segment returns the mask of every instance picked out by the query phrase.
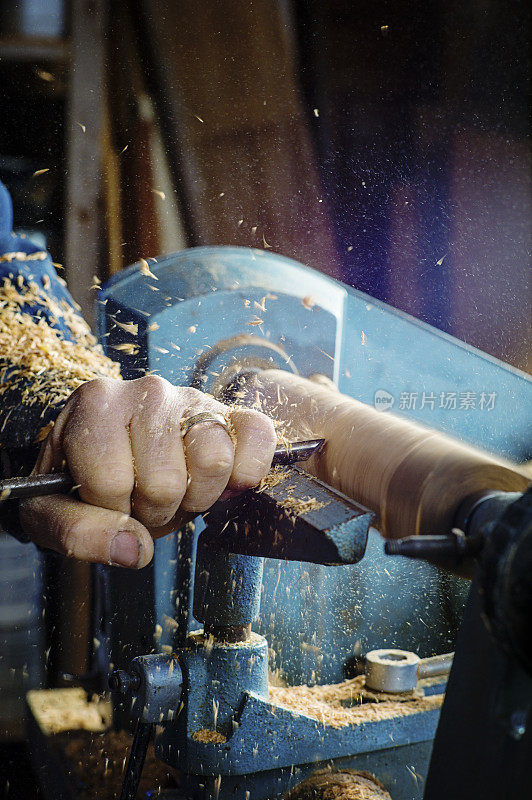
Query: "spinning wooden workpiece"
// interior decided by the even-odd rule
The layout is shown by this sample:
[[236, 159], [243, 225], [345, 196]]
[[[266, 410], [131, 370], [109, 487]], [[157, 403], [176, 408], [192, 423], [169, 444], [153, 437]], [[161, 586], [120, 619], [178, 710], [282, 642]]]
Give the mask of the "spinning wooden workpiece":
[[376, 526], [386, 538], [400, 538], [418, 534], [447, 533], [453, 526], [457, 510], [465, 499], [490, 490], [523, 491], [530, 481], [514, 465], [498, 460], [489, 454], [437, 432], [388, 413], [384, 413], [317, 383], [283, 371], [269, 370], [249, 378], [245, 385], [246, 401], [255, 403], [275, 419], [285, 423], [288, 438], [316, 436], [325, 438], [326, 446], [320, 454], [308, 462], [307, 468], [325, 482], [376, 512], [378, 518]]

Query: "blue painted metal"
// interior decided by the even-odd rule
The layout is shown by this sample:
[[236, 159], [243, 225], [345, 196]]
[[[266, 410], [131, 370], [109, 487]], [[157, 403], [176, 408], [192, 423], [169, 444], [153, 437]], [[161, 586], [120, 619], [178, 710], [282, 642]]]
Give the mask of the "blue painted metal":
[[[143, 275], [136, 264], [112, 280], [100, 294], [100, 336], [107, 352], [121, 361], [125, 375], [133, 378], [146, 367], [179, 384], [188, 385], [198, 356], [221, 340], [258, 329], [247, 327], [266, 296], [266, 307], [258, 333], [283, 347], [302, 375], [320, 372], [334, 379], [342, 391], [372, 405], [383, 392], [394, 411], [520, 461], [532, 457], [529, 410], [532, 405], [532, 384], [527, 376], [371, 298], [278, 255], [255, 250], [214, 247], [185, 251], [149, 264], [157, 280]], [[319, 565], [265, 560], [259, 630], [267, 634], [278, 666], [289, 683], [340, 681], [350, 657], [376, 647], [395, 646], [425, 655], [451, 650], [466, 587], [430, 565], [385, 558], [379, 534], [371, 531], [364, 560], [354, 566], [328, 569]], [[229, 797], [235, 787], [253, 788], [253, 800], [272, 796], [273, 786], [287, 788], [295, 773], [282, 765], [303, 761], [301, 779], [313, 759], [360, 764], [363, 757], [376, 762], [390, 751], [390, 740], [406, 752], [419, 746], [425, 755], [436, 724], [436, 712], [392, 724], [369, 723], [349, 731], [322, 730], [315, 720], [295, 719], [287, 711], [272, 713], [261, 676], [267, 659], [264, 644], [255, 660], [256, 641], [220, 652], [206, 649], [198, 638], [194, 646], [179, 649], [186, 682], [186, 706], [156, 742], [160, 756], [197, 774], [226, 774], [219, 797]], [[213, 709], [219, 703], [219, 728], [229, 737], [225, 745], [206, 745], [192, 738], [194, 730], [213, 727]], [[137, 321], [139, 354], [133, 357], [113, 348], [132, 338], [113, 321]], [[407, 774], [411, 791], [399, 780], [393, 794], [399, 800], [421, 795]], [[189, 601], [190, 586], [185, 579], [180, 608]], [[209, 367], [214, 373], [227, 363], [222, 356]], [[477, 402], [461, 406], [461, 393], [466, 393]], [[239, 783], [235, 772], [248, 770], [244, 783]], [[302, 300], [309, 295], [317, 301], [312, 308]], [[183, 552], [193, 560], [193, 547]], [[235, 712], [239, 730], [232, 731]], [[274, 365], [284, 365], [272, 355]]]
[[[423, 741], [412, 744], [391, 747], [366, 753], [360, 753], [334, 760], [334, 766], [337, 770], [347, 768], [364, 771], [377, 776], [390, 792], [394, 800], [422, 800], [424, 784], [423, 777], [427, 773], [431, 750], [431, 741]], [[215, 777], [189, 775], [187, 783], [187, 795], [195, 800], [210, 800], [223, 797], [235, 798], [245, 798], [248, 791], [250, 798], [282, 798], [287, 791], [298, 784], [316, 770], [331, 767], [331, 760], [258, 772], [242, 776], [225, 775]], [[173, 793], [164, 794], [165, 800], [183, 800], [184, 796], [181, 792]]]
[[197, 556], [194, 589], [194, 614], [197, 619], [204, 623], [206, 627], [217, 626], [245, 626], [255, 621], [259, 614], [263, 569], [263, 558], [231, 554], [210, 548], [201, 547], [201, 536]]
[[11, 233], [13, 225], [13, 210], [11, 198], [6, 186], [0, 181], [0, 233]]
[[193, 737], [200, 731], [217, 731], [229, 739], [237, 727], [234, 723], [242, 706], [243, 699], [248, 691], [264, 699], [268, 697], [268, 662], [267, 641], [254, 633], [250, 641], [234, 644], [216, 642], [201, 632], [190, 634], [185, 646], [179, 649], [177, 654], [184, 677], [183, 690], [183, 707], [172, 724], [165, 727], [157, 741], [158, 750], [164, 759], [173, 764], [194, 763], [198, 769], [200, 762], [195, 761], [198, 746], [203, 747], [202, 743]]
[[[202, 775], [246, 775], [267, 770], [339, 758], [358, 753], [371, 752], [389, 747], [391, 742], [396, 746], [429, 740], [434, 736], [439, 715], [439, 709], [338, 728], [324, 725], [315, 719], [269, 702], [267, 696], [248, 691], [239, 696], [240, 711], [236, 716], [237, 724], [230, 733], [226, 742], [219, 744], [206, 743], [189, 736], [185, 749], [180, 749], [180, 756], [175, 757], [176, 729], [169, 729], [156, 740], [156, 753], [166, 762], [193, 774], [201, 764]], [[189, 731], [197, 731], [197, 713], [190, 721]], [[189, 705], [196, 713], [201, 706], [189, 700]], [[212, 712], [208, 719], [212, 727]], [[219, 731], [225, 728], [220, 724]]]
[[[284, 469], [284, 479], [275, 485], [256, 491], [245, 492], [237, 498], [215, 505], [205, 517], [208, 526], [201, 539], [209, 560], [213, 550], [294, 561], [303, 561], [326, 565], [344, 565], [358, 563], [364, 556], [370, 526], [376, 515], [297, 467]], [[282, 507], [288, 498], [305, 498], [312, 497], [323, 507], [307, 511], [294, 518]]]
[[[189, 777], [187, 787], [194, 798], [230, 798], [238, 787], [249, 790], [252, 784], [254, 800], [278, 797], [319, 764], [387, 750], [426, 743], [434, 737], [439, 714], [438, 709], [335, 728], [325, 725], [316, 719], [272, 703], [268, 698], [267, 641], [254, 633], [251, 642], [232, 645], [211, 642], [201, 633], [190, 635], [188, 645], [178, 651], [178, 659], [184, 675], [183, 707], [175, 719], [160, 728], [155, 744], [157, 756]], [[221, 734], [221, 742], [205, 741], [205, 732]], [[442, 682], [431, 687], [427, 693], [441, 693], [446, 685]], [[415, 797], [415, 793], [396, 796]], [[388, 785], [395, 783], [390, 775]]]

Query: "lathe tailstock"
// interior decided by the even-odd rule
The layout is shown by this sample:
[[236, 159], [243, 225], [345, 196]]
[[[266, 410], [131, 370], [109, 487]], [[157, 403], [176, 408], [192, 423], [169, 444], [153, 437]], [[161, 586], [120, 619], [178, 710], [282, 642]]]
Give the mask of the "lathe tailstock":
[[[336, 493], [297, 516], [297, 546], [265, 503], [276, 509], [285, 501], [282, 480], [258, 506], [241, 500], [214, 510], [192, 528], [158, 541], [153, 565], [135, 576], [110, 567], [99, 569], [99, 594], [103, 620], [97, 659], [101, 675], [113, 664], [129, 676], [115, 693], [115, 720], [127, 723], [133, 697], [139, 725], [160, 723], [155, 740], [156, 754], [183, 774], [182, 798], [279, 798], [317, 768], [330, 764], [372, 771], [397, 800], [422, 798], [445, 679], [426, 679], [405, 702], [363, 694], [356, 673], [362, 655], [376, 649], [399, 648], [427, 657], [453, 649], [468, 585], [426, 561], [388, 558], [377, 531], [366, 532], [372, 511], [387, 534], [402, 537], [417, 533], [450, 535], [457, 509], [430, 516], [435, 504], [411, 506], [408, 515], [399, 512], [413, 497], [426, 498], [418, 482], [431, 479], [410, 458], [420, 441], [413, 440], [402, 474], [384, 503], [370, 492], [357, 497], [357, 484], [335, 483], [362, 506], [350, 506], [348, 529], [340, 519], [350, 502]], [[530, 420], [532, 385], [526, 376], [435, 330], [286, 258], [256, 250], [214, 247], [187, 251], [150, 262], [150, 275], [136, 264], [111, 282], [100, 294], [100, 335], [108, 354], [120, 360], [126, 378], [148, 369], [176, 383], [219, 393], [238, 376], [283, 369], [286, 383], [298, 387], [299, 378], [319, 373], [334, 382], [341, 392], [371, 408], [371, 420], [382, 420], [383, 430], [393, 426], [387, 410], [491, 452], [495, 479], [467, 484], [465, 472], [453, 480], [464, 489], [460, 501], [473, 495], [484, 490], [522, 491], [527, 483], [513, 467], [497, 465], [500, 458], [522, 463], [531, 457]], [[268, 689], [268, 665], [289, 684], [334, 684], [335, 702], [319, 706], [329, 689]], [[460, 798], [460, 779], [440, 772], [430, 785], [447, 786], [448, 797]], [[365, 467], [385, 470], [386, 451], [372, 457], [371, 436], [364, 441]], [[315, 492], [301, 472], [304, 485], [290, 478], [291, 496], [302, 501]], [[445, 453], [433, 495], [445, 497]], [[324, 479], [334, 484], [334, 447]], [[464, 672], [458, 647], [451, 677]], [[334, 719], [319, 715], [315, 708], [335, 708]], [[136, 337], [116, 323], [135, 323]], [[308, 418], [300, 397], [298, 416]], [[511, 691], [505, 709], [518, 701]], [[456, 445], [467, 461], [468, 447]], [[350, 708], [349, 693], [361, 704]], [[502, 658], [513, 659], [511, 644]], [[486, 648], [496, 648], [486, 632]], [[356, 434], [348, 448], [356, 452]]]

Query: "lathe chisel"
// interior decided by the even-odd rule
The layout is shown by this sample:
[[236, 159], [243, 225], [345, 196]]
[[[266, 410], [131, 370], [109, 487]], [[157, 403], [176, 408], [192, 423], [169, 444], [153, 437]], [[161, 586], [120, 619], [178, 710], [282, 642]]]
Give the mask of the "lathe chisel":
[[[68, 492], [77, 487], [71, 475], [66, 472], [44, 474], [11, 478], [0, 481], [0, 504], [5, 501]], [[276, 449], [272, 461], [272, 466], [279, 466], [290, 465], [308, 460], [311, 456], [319, 452], [325, 442], [324, 438], [294, 442], [280, 445]]]

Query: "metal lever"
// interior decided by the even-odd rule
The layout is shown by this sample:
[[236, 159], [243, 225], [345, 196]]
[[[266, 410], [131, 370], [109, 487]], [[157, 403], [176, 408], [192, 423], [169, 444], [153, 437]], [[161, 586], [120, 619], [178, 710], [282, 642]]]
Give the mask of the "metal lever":
[[419, 679], [438, 676], [446, 676], [450, 671], [455, 653], [450, 653], [427, 658], [421, 659], [413, 652], [396, 649], [381, 649], [368, 652], [365, 658], [366, 687], [375, 691], [390, 693], [399, 693], [411, 691], [416, 688]]
[[143, 768], [153, 728], [153, 723], [149, 723], [138, 720], [135, 731], [134, 737], [129, 756], [120, 795], [120, 800], [136, 800]]
[[109, 689], [120, 695], [122, 699], [131, 698], [131, 714], [137, 719], [137, 723], [119, 800], [135, 800], [137, 794], [144, 763], [154, 724], [162, 724], [173, 717], [178, 707], [181, 695], [183, 678], [178, 659], [173, 655], [152, 654], [135, 658], [131, 663], [129, 670], [116, 670], [109, 677]]

